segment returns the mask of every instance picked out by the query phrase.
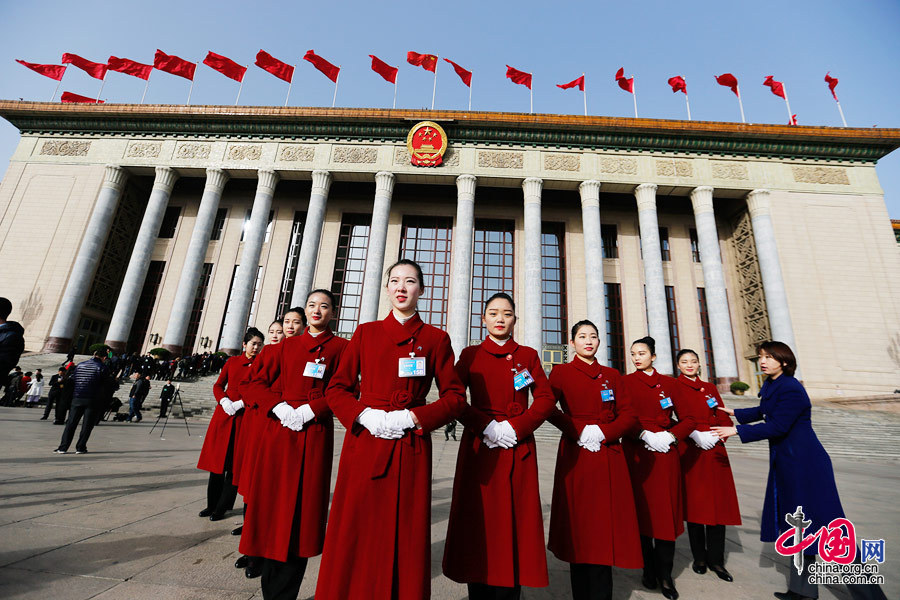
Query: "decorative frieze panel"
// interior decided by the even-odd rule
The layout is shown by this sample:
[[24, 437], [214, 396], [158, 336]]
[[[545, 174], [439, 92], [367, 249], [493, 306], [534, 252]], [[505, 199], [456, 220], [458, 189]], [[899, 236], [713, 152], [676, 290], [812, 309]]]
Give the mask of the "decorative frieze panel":
[[605, 173], [627, 175], [636, 175], [638, 171], [638, 161], [633, 158], [622, 157], [602, 156], [600, 159], [600, 172]]
[[86, 156], [91, 146], [91, 141], [59, 140], [48, 140], [43, 143], [40, 153], [41, 155], [58, 156]]
[[332, 154], [332, 161], [338, 163], [374, 164], [377, 160], [377, 148], [371, 147], [349, 146], [334, 146]]
[[134, 141], [129, 143], [125, 153], [125, 158], [158, 158], [160, 154], [162, 146], [162, 142], [136, 142]]
[[262, 155], [262, 145], [258, 144], [238, 144], [229, 146], [225, 157], [229, 160], [244, 161], [256, 161], [260, 159]]
[[691, 162], [686, 160], [670, 159], [660, 159], [656, 161], [656, 172], [657, 176], [670, 177], [693, 177], [693, 168]]
[[743, 163], [728, 161], [711, 161], [711, 170], [713, 178], [719, 179], [736, 180], [749, 180], [749, 174], [747, 165]]
[[524, 169], [524, 153], [513, 151], [479, 151], [477, 154], [477, 166], [487, 168], [514, 169]]
[[279, 160], [287, 162], [313, 162], [315, 153], [315, 146], [309, 145], [289, 144], [291, 145], [282, 145], [279, 154]]
[[809, 166], [793, 165], [792, 169], [794, 180], [799, 183], [827, 184], [840, 185], [850, 185], [848, 175], [846, 169], [837, 167]]
[[549, 170], [576, 172], [580, 170], [581, 163], [579, 154], [556, 153], [544, 154], [544, 169]]
[[182, 143], [177, 146], [175, 154], [175, 157], [179, 159], [208, 159], [211, 152], [211, 145], [207, 143]]

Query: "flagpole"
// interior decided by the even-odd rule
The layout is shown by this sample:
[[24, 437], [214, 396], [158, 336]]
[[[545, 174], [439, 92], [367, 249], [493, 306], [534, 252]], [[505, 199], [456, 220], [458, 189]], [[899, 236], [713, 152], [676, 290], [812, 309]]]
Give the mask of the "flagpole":
[[[284, 104], [285, 108], [288, 104], [288, 101], [290, 96], [292, 85], [293, 76], [294, 72], [292, 72], [291, 79], [289, 82], [289, 87], [287, 93], [286, 99]], [[294, 71], [296, 71], [297, 64], [295, 64], [294, 67]]]
[[741, 115], [742, 123], [746, 123], [743, 106], [742, 105], [742, 100], [739, 91], [739, 85], [736, 85], [737, 95], [738, 98], [740, 111]]
[[57, 85], [50, 100], [52, 102], [58, 91], [60, 87], [63, 78], [68, 67], [67, 63], [64, 67], [64, 71], [63, 75], [59, 80]]
[[392, 109], [396, 109], [397, 89], [398, 85], [397, 82], [399, 78], [398, 73], [395, 77], [395, 81], [394, 83], [395, 87], [393, 99]]
[[150, 76], [152, 75], [152, 69], [151, 72], [148, 76], [142, 96], [140, 101], [139, 104], [143, 104], [149, 85]]
[[239, 83], [240, 83], [239, 88], [235, 102], [235, 106], [237, 105], [241, 94], [243, 82], [243, 76], [241, 80]]
[[782, 89], [784, 92], [784, 97], [786, 104], [787, 111], [789, 116], [788, 124], [793, 124], [793, 115], [790, 106], [787, 93], [786, 88], [782, 83]]
[[193, 84], [194, 82], [192, 78], [189, 90], [189, 94], [187, 100], [187, 105], [190, 105], [190, 101], [192, 93]]
[[434, 110], [435, 99], [436, 93], [436, 88], [437, 68], [437, 64], [440, 56], [436, 56], [434, 76], [433, 91], [431, 110]]
[[682, 75], [682, 78], [685, 82], [685, 87], [684, 91], [686, 103], [687, 112], [688, 120], [692, 120], [691, 117], [690, 107], [689, 102], [688, 94], [686, 88], [686, 80]]
[[102, 90], [105, 84], [105, 78], [106, 74], [104, 74], [104, 78], [102, 79], [101, 80], [101, 84], [97, 97], [97, 101], [99, 104], [100, 97], [102, 93]]
[[333, 98], [332, 107], [333, 108], [335, 107], [336, 99], [336, 94], [337, 92], [340, 73], [341, 66], [339, 65], [338, 69], [339, 69], [338, 73], [335, 80], [335, 86]]
[[586, 92], [585, 74], [583, 71], [582, 78], [584, 106], [584, 115], [587, 116]]
[[847, 127], [847, 123], [846, 121], [841, 107], [840, 102], [836, 100], [836, 102], [842, 122], [844, 127]]
[[468, 112], [469, 111], [471, 111], [472, 88], [472, 79], [470, 76], [469, 89]]
[[635, 118], [638, 118], [638, 113], [636, 99], [636, 93], [635, 91], [636, 87], [633, 82], [632, 87], [632, 92], [634, 104]]
[[533, 114], [533, 74], [529, 74], [532, 76], [532, 84], [529, 88], [530, 100], [530, 114]]

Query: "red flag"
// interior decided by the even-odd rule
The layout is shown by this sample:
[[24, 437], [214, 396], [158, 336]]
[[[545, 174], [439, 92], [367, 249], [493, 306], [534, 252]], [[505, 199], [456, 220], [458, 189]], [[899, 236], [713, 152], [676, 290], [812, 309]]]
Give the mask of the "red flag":
[[273, 57], [262, 49], [257, 53], [255, 64], [264, 70], [285, 81], [291, 83], [294, 72], [294, 67]]
[[624, 66], [616, 72], [615, 78], [620, 88], [625, 91], [633, 94], [634, 84], [634, 79], [633, 77], [625, 79], [624, 74]]
[[154, 59], [154, 68], [192, 81], [194, 76], [197, 65], [174, 55], [168, 55], [157, 49]]
[[303, 59], [311, 63], [321, 72], [332, 81], [336, 83], [340, 70], [340, 68], [334, 65], [325, 59], [315, 54], [314, 50], [308, 50]]
[[114, 56], [110, 56], [108, 62], [108, 68], [111, 70], [134, 76], [146, 80], [149, 78], [154, 66], [137, 62], [129, 59], [119, 58]]
[[398, 68], [389, 65], [373, 55], [369, 55], [372, 60], [371, 69], [383, 77], [388, 82], [395, 84], [398, 71]]
[[585, 76], [583, 75], [578, 78], [568, 83], [564, 84], [557, 84], [557, 87], [564, 89], [569, 89], [577, 86], [580, 91], [584, 91], [585, 87]]
[[83, 96], [66, 91], [62, 93], [61, 98], [61, 102], [66, 103], [104, 103], [104, 100], [98, 100], [94, 98]]
[[247, 68], [239, 64], [228, 58], [210, 51], [202, 63], [236, 81], [241, 82], [247, 70]]
[[426, 54], [421, 54], [410, 51], [407, 54], [407, 62], [412, 65], [421, 67], [426, 70], [434, 73], [436, 70], [437, 61], [438, 57], [436, 55]]
[[465, 69], [460, 66], [456, 63], [450, 60], [445, 58], [444, 60], [453, 66], [456, 73], [460, 78], [465, 85], [471, 87], [472, 72]]
[[60, 82], [65, 72], [66, 67], [62, 65], [41, 64], [31, 63], [16, 58], [16, 62], [40, 74]]
[[106, 64], [94, 62], [83, 58], [78, 55], [70, 53], [63, 53], [61, 62], [65, 64], [72, 64], [88, 73], [92, 77], [98, 79], [103, 80], [108, 69]]
[[675, 76], [668, 79], [668, 83], [672, 88], [673, 93], [681, 91], [687, 95], [686, 86], [686, 82], [682, 76]]
[[529, 89], [531, 89], [532, 83], [532, 74], [521, 71], [507, 65], [507, 70], [506, 77], [512, 80], [513, 83], [517, 84], [524, 85]]
[[763, 85], [770, 87], [773, 94], [782, 98], [785, 99], [785, 95], [782, 82], [775, 81], [771, 75], [766, 77]]
[[714, 76], [717, 83], [722, 86], [729, 87], [734, 94], [739, 97], [738, 85], [738, 81], [734, 75], [730, 73], [726, 73], [719, 76]]
[[827, 82], [829, 89], [832, 94], [833, 98], [838, 101], [835, 91], [835, 89], [838, 84], [839, 80], [836, 78], [830, 76], [830, 72], [827, 72], [824, 81]]

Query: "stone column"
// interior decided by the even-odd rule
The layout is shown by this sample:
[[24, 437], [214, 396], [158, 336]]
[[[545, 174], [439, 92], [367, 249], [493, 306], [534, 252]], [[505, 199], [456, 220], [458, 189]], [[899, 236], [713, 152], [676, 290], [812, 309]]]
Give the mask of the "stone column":
[[275, 189], [280, 177], [274, 170], [262, 169], [258, 171], [258, 185], [251, 212], [251, 216], [246, 228], [239, 265], [234, 278], [230, 300], [226, 310], [225, 328], [222, 334], [222, 346], [220, 350], [234, 356], [241, 352], [243, 339], [247, 326], [257, 278], [260, 257]]
[[447, 326], [454, 352], [458, 358], [460, 353], [469, 343], [469, 325], [471, 305], [473, 246], [474, 228], [474, 203], [477, 180], [474, 175], [464, 174], [457, 177], [456, 181], [458, 194], [457, 199], [457, 212], [452, 244], [453, 245], [448, 306], [448, 322]]
[[108, 165], [105, 170], [105, 177], [70, 273], [49, 337], [43, 348], [45, 352], [68, 352], [96, 272], [100, 257], [107, 239], [118, 204], [122, 194], [127, 176], [127, 172], [119, 166]]
[[522, 298], [523, 302], [518, 313], [523, 326], [519, 339], [522, 344], [533, 348], [542, 356], [542, 280], [541, 257], [541, 207], [542, 179], [533, 177], [525, 179], [522, 185], [524, 194], [524, 282]]
[[664, 374], [673, 374], [673, 361], [668, 321], [668, 313], [665, 296], [665, 289], [655, 194], [657, 189], [657, 184], [640, 184], [635, 190], [638, 212], [645, 280], [645, 289], [649, 335], [655, 339], [657, 360], [654, 367]]
[[164, 339], [163, 347], [169, 350], [175, 355], [181, 355], [191, 311], [216, 214], [224, 187], [229, 177], [226, 171], [216, 168], [207, 168], [207, 178], [185, 259], [180, 276]]
[[[770, 213], [770, 205], [769, 190], [758, 189], [750, 192], [746, 198], [748, 209], [750, 214], [770, 326], [773, 339], [788, 344], [797, 356], [794, 334], [774, 231]], [[799, 368], [795, 375], [799, 380]]]
[[125, 351], [142, 289], [144, 285], [153, 249], [178, 173], [170, 167], [156, 167], [156, 174], [153, 186], [117, 300], [107, 335], [106, 343], [118, 354]]
[[712, 347], [715, 363], [717, 384], [727, 386], [737, 380], [738, 374], [733, 335], [729, 311], [722, 263], [713, 205], [713, 188], [709, 186], [699, 186], [692, 191], [691, 198], [694, 212], [701, 263], [704, 276], [705, 292]]
[[585, 271], [587, 302], [587, 317], [598, 327], [599, 343], [596, 358], [602, 365], [608, 365], [607, 326], [606, 320], [605, 289], [603, 278], [603, 255], [599, 201], [600, 181], [590, 180], [580, 184], [579, 189], [581, 197], [585, 259]]
[[363, 323], [373, 321], [379, 318], [378, 312], [379, 296], [381, 291], [382, 271], [384, 265], [385, 245], [392, 194], [396, 176], [389, 172], [377, 172], [376, 177], [376, 188], [369, 239], [361, 300], [359, 323]]
[[292, 292], [291, 306], [300, 306], [304, 304], [308, 293], [311, 289], [316, 266], [328, 195], [332, 179], [330, 172], [323, 170], [314, 170], [312, 174], [312, 186], [305, 224], [303, 232], [295, 280]]

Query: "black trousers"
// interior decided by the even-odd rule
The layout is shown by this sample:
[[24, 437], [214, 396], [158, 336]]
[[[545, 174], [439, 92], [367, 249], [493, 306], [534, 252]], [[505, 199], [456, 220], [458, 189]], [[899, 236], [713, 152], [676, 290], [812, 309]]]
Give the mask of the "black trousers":
[[167, 414], [167, 410], [169, 405], [170, 399], [166, 398], [161, 399], [159, 418], [165, 418]]
[[86, 445], [93, 428], [96, 423], [95, 408], [91, 405], [78, 405], [72, 407], [69, 413], [65, 428], [58, 449], [67, 451], [70, 446], [79, 422], [84, 418], [79, 437], [76, 443], [76, 451], [87, 451]]
[[223, 473], [219, 474], [215, 473], [210, 473], [207, 491], [207, 508], [212, 510], [215, 514], [222, 514], [233, 508], [237, 494], [237, 488], [232, 482], [233, 473], [234, 427], [232, 426], [229, 442], [224, 464]]
[[303, 557], [289, 557], [287, 562], [276, 561], [271, 559], [263, 559], [261, 582], [261, 587], [264, 600], [296, 600], [298, 596], [307, 565], [308, 559]]
[[706, 525], [687, 522], [687, 527], [692, 554], [694, 562], [703, 563], [709, 566], [724, 566], [725, 525]]
[[56, 407], [54, 417], [54, 424], [64, 424], [67, 420], [67, 414], [70, 408], [71, 402], [71, 398], [67, 396], [63, 396], [56, 400]]
[[521, 593], [521, 586], [509, 587], [494, 586], [478, 583], [467, 583], [469, 600], [519, 600]]
[[573, 600], [612, 600], [612, 571], [611, 566], [607, 565], [582, 564], [570, 563], [570, 577]]
[[656, 539], [641, 535], [641, 545], [644, 563], [644, 573], [651, 575], [661, 581], [671, 580], [674, 558], [675, 542], [671, 541]]
[[52, 408], [54, 401], [58, 407], [60, 397], [58, 394], [55, 396], [48, 395], [47, 401], [42, 418], [44, 421], [48, 418]]

